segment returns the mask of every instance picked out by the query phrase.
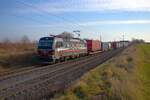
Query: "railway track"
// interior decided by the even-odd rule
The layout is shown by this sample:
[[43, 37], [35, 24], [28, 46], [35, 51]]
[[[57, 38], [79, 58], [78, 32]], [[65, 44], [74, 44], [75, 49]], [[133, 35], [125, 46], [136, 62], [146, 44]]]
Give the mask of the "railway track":
[[70, 61], [65, 62], [47, 66], [36, 68], [29, 70], [22, 71], [20, 72], [7, 75], [0, 78], [0, 99], [13, 100], [31, 100], [35, 99], [36, 100], [47, 96], [56, 91], [63, 89], [71, 83], [82, 75], [87, 71], [102, 63], [120, 52], [124, 49], [123, 48], [119, 48], [121, 49], [118, 49], [102, 53], [95, 54], [91, 56], [84, 57]]

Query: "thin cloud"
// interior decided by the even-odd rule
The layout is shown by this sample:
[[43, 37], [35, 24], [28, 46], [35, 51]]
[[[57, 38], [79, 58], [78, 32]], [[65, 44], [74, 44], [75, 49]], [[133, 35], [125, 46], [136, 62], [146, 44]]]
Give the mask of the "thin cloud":
[[[81, 26], [93, 26], [104, 25], [108, 25], [106, 24], [110, 25], [108, 24], [112, 25], [116, 25], [114, 24], [118, 25], [119, 23], [119, 25], [130, 24], [150, 24], [150, 20], [105, 20], [101, 21], [97, 21], [85, 22], [75, 23], [73, 24], [77, 24]], [[61, 28], [65, 27], [69, 28], [67, 27], [71, 24], [65, 23], [61, 23], [59, 24], [43, 24], [31, 26], [27, 26], [30, 27], [39, 27], [39, 28], [43, 27], [47, 27], [51, 28], [49, 27], [53, 28], [56, 27], [54, 28], [59, 27], [63, 27]]]
[[[36, 6], [38, 8], [48, 12], [55, 13], [72, 12], [85, 12], [102, 11], [148, 11], [149, 13], [150, 9], [150, 4], [149, 0], [60, 0], [62, 1], [56, 0], [52, 2], [51, 0], [50, 1], [44, 2], [44, 1], [37, 4], [33, 4], [33, 6]], [[31, 9], [27, 8], [27, 9], [18, 10], [21, 11], [22, 13], [22, 11], [26, 12], [30, 13], [28, 12], [32, 12], [35, 10]]]
[[108, 20], [110, 21], [106, 20], [108, 21], [94, 21], [90, 22], [80, 23], [80, 25], [85, 26], [91, 26], [95, 25], [108, 24], [150, 24], [150, 20]]

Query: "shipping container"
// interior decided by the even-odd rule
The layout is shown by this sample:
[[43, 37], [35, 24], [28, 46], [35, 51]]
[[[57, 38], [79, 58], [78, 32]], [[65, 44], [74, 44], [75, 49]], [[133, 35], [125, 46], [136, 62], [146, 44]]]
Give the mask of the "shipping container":
[[102, 42], [102, 51], [106, 51], [109, 50], [109, 42]]
[[129, 41], [120, 41], [118, 42], [117, 43], [117, 48], [123, 47], [127, 47], [129, 45]]
[[109, 49], [111, 49], [111, 42], [107, 42], [109, 43]]
[[128, 41], [124, 41], [124, 47], [125, 47], [129, 46], [130, 42]]
[[116, 49], [117, 47], [117, 42], [111, 42], [111, 49]]
[[123, 47], [123, 42], [119, 41], [117, 42], [116, 43], [116, 47], [119, 48]]
[[86, 40], [87, 42], [87, 46], [88, 52], [93, 52], [102, 50], [101, 49], [101, 42], [98, 40]]

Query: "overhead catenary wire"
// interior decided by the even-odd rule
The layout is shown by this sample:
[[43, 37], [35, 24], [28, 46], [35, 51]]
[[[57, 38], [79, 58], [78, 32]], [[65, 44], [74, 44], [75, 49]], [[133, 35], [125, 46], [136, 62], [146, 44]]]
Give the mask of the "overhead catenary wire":
[[[48, 23], [48, 21], [47, 22], [34, 18], [32, 16], [24, 16], [24, 15], [20, 15], [15, 13], [7, 13], [7, 14], [5, 14], [6, 16], [12, 16], [12, 17], [15, 17], [20, 19], [23, 19], [28, 21], [31, 21], [37, 23], [37, 24], [42, 24], [40, 27], [45, 27], [46, 26], [46, 27], [49, 27], [50, 24], [50, 28], [52, 26], [52, 23]], [[53, 26], [59, 27], [59, 30], [61, 28], [64, 29], [64, 26], [65, 28], [70, 28], [70, 29], [73, 29], [73, 27], [71, 27], [71, 25], [69, 25], [69, 27], [65, 25], [58, 24], [58, 22], [57, 23], [56, 25]], [[41, 17], [42, 19], [44, 16], [41, 14], [41, 12], [38, 13], [38, 17]], [[26, 6], [23, 4], [24, 6]], [[18, 2], [17, 2], [18, 3]], [[20, 4], [20, 3], [19, 3]], [[58, 21], [58, 20], [57, 20]], [[43, 24], [44, 24], [44, 25]], [[68, 24], [67, 25], [68, 25]], [[42, 26], [43, 25], [43, 26]]]
[[[71, 25], [67, 25], [70, 27], [72, 26], [72, 28], [76, 29], [77, 27], [81, 27], [86, 29], [87, 30], [91, 31], [92, 30], [83, 25], [78, 24], [77, 20], [78, 21], [81, 22], [78, 20], [73, 16], [70, 17], [75, 20], [73, 21], [71, 20], [62, 16], [59, 16], [55, 14], [53, 14], [44, 10], [37, 7], [30, 3], [24, 2], [25, 1], [16, 0], [16, 2], [23, 5], [31, 8], [39, 12], [39, 13], [46, 14], [50, 16], [52, 16], [56, 18], [65, 22], [69, 23]], [[43, 15], [42, 14], [42, 16], [43, 16]], [[75, 22], [76, 22], [76, 23], [75, 24]], [[69, 27], [67, 27], [67, 28], [68, 28]]]
[[[50, 23], [46, 23], [44, 22], [31, 17], [26, 17], [22, 15], [17, 15], [12, 13], [10, 14], [6, 14], [4, 15], [10, 16], [21, 19], [28, 20], [26, 21], [31, 21], [38, 24], [42, 24], [43, 25], [44, 23], [44, 26], [37, 26], [40, 27], [51, 27], [53, 26], [48, 24]], [[63, 26], [62, 28], [62, 25], [55, 25], [58, 27], [64, 29], [64, 27], [69, 28], [67, 26]]]
[[70, 24], [69, 27], [70, 25], [75, 28], [76, 25], [76, 27], [80, 26], [76, 23], [74, 23], [70, 20], [65, 18], [66, 17], [56, 15], [48, 12], [44, 10], [37, 8], [39, 7], [34, 6], [30, 3], [24, 2], [25, 1], [16, 0], [16, 2], [23, 5], [31, 8], [37, 11], [42, 14], [46, 14], [47, 15], [52, 16], [58, 19], [68, 23]]

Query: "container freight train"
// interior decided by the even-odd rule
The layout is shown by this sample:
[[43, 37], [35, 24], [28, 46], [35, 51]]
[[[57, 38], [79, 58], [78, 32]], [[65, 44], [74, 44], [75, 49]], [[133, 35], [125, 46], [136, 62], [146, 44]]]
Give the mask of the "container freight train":
[[52, 36], [50, 37], [44, 37], [40, 38], [38, 45], [38, 52], [39, 58], [45, 61], [50, 61], [54, 62], [63, 61], [70, 58], [76, 58], [81, 56], [85, 56], [92, 53], [100, 51], [106, 51], [112, 49], [116, 49], [117, 47], [117, 42], [101, 42], [97, 40], [85, 40], [78, 38], [66, 38], [58, 36]]

